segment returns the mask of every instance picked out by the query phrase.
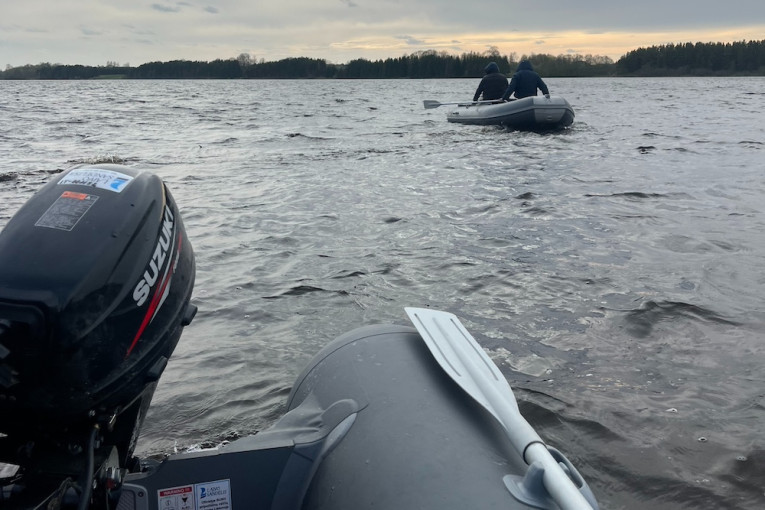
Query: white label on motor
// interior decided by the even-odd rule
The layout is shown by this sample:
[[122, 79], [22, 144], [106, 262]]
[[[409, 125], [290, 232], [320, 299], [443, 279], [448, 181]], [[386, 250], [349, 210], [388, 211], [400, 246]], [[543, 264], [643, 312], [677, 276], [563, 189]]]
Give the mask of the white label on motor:
[[93, 168], [73, 169], [57, 183], [60, 185], [78, 185], [89, 186], [120, 193], [134, 177], [112, 170]]

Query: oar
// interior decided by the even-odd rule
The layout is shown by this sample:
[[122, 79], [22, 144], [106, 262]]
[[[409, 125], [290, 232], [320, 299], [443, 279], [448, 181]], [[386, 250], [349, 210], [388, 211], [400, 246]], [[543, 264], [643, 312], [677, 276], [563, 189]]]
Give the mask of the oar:
[[432, 100], [424, 100], [424, 109], [431, 109], [439, 107], [445, 105], [452, 105], [465, 106], [481, 104], [493, 104], [503, 102], [500, 100], [488, 100], [465, 102], [447, 102], [443, 103], [438, 101]]
[[520, 413], [510, 386], [493, 361], [453, 314], [436, 310], [407, 307], [406, 312], [439, 364], [458, 385], [499, 421], [514, 448], [529, 465], [536, 464], [536, 470], [543, 470], [542, 481], [548, 494], [562, 510], [590, 510], [598, 504], [591, 505], [564, 471], [535, 431]]

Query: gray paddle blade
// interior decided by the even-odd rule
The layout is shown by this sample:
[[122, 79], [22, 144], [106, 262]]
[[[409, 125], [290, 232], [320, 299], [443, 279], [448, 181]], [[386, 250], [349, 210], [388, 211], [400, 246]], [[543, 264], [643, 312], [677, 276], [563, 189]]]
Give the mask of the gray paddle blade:
[[[518, 412], [517, 404], [511, 389], [506, 380], [495, 364], [454, 314], [436, 310], [406, 307], [406, 312], [439, 364], [468, 394], [490, 412], [504, 425], [501, 417], [487, 397], [483, 384], [487, 383], [503, 394], [505, 403], [513, 408], [514, 412]], [[480, 379], [485, 378], [485, 382]]]

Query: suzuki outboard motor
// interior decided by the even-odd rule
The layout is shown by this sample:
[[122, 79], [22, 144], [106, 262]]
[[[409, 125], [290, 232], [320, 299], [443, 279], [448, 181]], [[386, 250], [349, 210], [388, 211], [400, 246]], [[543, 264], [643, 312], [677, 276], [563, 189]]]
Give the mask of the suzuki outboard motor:
[[36, 506], [43, 499], [66, 501], [67, 493], [90, 499], [90, 486], [118, 486], [120, 478], [129, 467], [138, 433], [158, 380], [185, 327], [197, 310], [190, 302], [195, 274], [194, 255], [175, 202], [160, 177], [117, 165], [80, 166], [60, 174], [35, 194], [7, 224], [0, 234], [0, 462], [19, 466], [16, 479], [4, 486], [0, 502], [19, 500], [22, 506]]

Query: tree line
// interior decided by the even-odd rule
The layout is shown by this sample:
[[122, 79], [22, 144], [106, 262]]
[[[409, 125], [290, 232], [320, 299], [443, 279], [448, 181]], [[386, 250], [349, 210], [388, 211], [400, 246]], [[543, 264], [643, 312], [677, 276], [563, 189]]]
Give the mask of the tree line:
[[745, 41], [730, 43], [700, 43], [670, 44], [636, 49], [623, 56], [618, 62], [621, 73], [647, 76], [664, 75], [765, 75], [765, 40], [760, 41]]
[[0, 79], [13, 80], [31, 79], [42, 80], [92, 79], [101, 78], [150, 79], [381, 79], [477, 78], [483, 75], [483, 69], [490, 60], [496, 62], [503, 73], [512, 74], [520, 60], [529, 59], [540, 74], [546, 77], [654, 76], [711, 75], [765, 75], [765, 40], [728, 43], [700, 43], [670, 44], [632, 50], [615, 62], [608, 57], [588, 55], [562, 55], [554, 56], [545, 54], [523, 55], [519, 58], [515, 53], [502, 56], [495, 47], [484, 53], [471, 52], [456, 55], [429, 50], [393, 58], [374, 60], [356, 59], [343, 64], [332, 64], [323, 59], [300, 57], [268, 62], [262, 59], [256, 62], [250, 55], [243, 54], [236, 58], [205, 61], [178, 60], [166, 62], [150, 62], [137, 67], [123, 66], [111, 62], [104, 66], [65, 65], [45, 63], [8, 68], [0, 72]]

